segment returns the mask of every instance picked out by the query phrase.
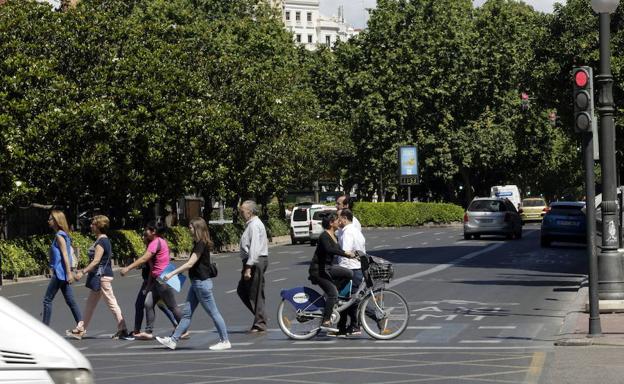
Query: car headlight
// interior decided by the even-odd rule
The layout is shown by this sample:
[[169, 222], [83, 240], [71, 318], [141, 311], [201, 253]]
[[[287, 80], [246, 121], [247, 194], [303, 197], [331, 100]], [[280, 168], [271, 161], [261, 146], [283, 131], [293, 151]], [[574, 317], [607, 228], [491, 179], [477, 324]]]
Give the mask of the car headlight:
[[55, 384], [94, 384], [95, 382], [93, 379], [92, 373], [90, 371], [82, 369], [70, 369], [66, 370], [60, 369], [58, 370], [48, 370], [48, 373], [52, 379]]

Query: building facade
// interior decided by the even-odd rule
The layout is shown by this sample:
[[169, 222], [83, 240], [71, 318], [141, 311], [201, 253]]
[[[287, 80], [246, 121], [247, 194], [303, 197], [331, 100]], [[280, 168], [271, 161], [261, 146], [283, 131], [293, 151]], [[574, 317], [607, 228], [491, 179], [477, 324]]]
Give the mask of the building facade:
[[320, 14], [320, 4], [319, 0], [282, 0], [281, 3], [284, 23], [287, 29], [292, 32], [294, 40], [299, 44], [304, 45], [307, 49], [312, 50], [316, 49], [318, 45], [324, 45], [331, 48], [338, 41], [345, 41], [354, 36], [359, 32], [345, 22], [343, 8], [338, 7], [338, 17], [327, 17]]

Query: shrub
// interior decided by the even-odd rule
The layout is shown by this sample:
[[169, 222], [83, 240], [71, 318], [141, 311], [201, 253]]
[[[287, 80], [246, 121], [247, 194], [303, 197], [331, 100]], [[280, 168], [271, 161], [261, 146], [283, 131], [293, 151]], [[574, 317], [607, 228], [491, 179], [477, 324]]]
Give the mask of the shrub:
[[463, 208], [457, 205], [442, 203], [376, 203], [360, 202], [355, 205], [354, 214], [364, 227], [391, 227], [414, 226], [420, 225], [428, 223], [444, 224], [461, 221], [463, 216]]
[[165, 232], [165, 237], [169, 244], [170, 249], [174, 255], [187, 255], [191, 252], [193, 245], [193, 240], [190, 231], [187, 227], [181, 226], [173, 226], [175, 227], [168, 228], [166, 234]]
[[0, 242], [0, 253], [2, 256], [2, 269], [3, 275], [15, 279], [22, 276], [39, 273], [39, 267], [37, 263], [27, 252], [27, 251], [17, 245], [10, 242]]

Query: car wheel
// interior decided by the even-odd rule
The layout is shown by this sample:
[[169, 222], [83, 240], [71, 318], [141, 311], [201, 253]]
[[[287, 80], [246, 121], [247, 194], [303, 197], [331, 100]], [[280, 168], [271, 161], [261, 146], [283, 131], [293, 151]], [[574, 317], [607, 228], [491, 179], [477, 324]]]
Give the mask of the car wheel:
[[464, 233], [464, 239], [466, 240], [470, 240], [472, 237], [472, 235]]
[[472, 236], [477, 240], [481, 239], [480, 238], [480, 235], [479, 234], [476, 234]]
[[317, 245], [317, 241], [315, 240], [310, 240], [310, 244], [311, 246], [315, 246]]
[[541, 247], [549, 247], [551, 243], [550, 239], [544, 236], [543, 235], [540, 239], [540, 243]]
[[292, 245], [296, 245], [297, 244], [297, 240], [292, 236], [291, 237], [291, 243]]

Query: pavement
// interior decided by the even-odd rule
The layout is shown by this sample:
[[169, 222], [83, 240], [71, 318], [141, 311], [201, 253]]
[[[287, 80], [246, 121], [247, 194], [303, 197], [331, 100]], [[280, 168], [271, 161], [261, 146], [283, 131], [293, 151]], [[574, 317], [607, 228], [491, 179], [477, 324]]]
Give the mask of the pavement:
[[610, 303], [601, 301], [599, 306], [600, 310], [599, 320], [601, 333], [596, 335], [590, 335], [589, 326], [590, 318], [588, 310], [588, 289], [585, 281], [581, 286], [571, 309], [564, 321], [559, 339], [555, 341], [555, 346], [590, 346], [594, 345], [607, 346], [620, 346], [624, 347], [624, 314], [622, 308], [618, 309], [607, 310], [602, 307], [608, 307]]

